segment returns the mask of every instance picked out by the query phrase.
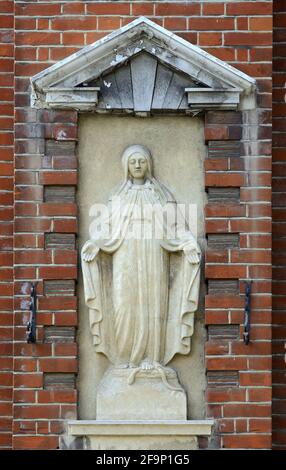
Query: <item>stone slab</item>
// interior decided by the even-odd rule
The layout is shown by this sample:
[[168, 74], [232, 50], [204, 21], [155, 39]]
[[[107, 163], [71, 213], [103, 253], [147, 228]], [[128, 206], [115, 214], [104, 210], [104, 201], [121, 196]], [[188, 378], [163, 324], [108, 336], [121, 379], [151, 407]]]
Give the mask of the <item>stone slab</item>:
[[112, 368], [107, 371], [99, 385], [97, 396], [97, 419], [104, 420], [159, 420], [166, 419], [183, 420], [187, 418], [187, 409], [186, 394], [178, 381], [176, 372], [170, 368], [161, 368], [164, 374], [163, 378], [157, 370], [141, 370], [137, 371], [134, 369], [118, 369]]
[[198, 448], [198, 436], [210, 436], [214, 420], [165, 420], [133, 421], [89, 420], [75, 421], [68, 421], [68, 436], [82, 437], [84, 440], [84, 449], [101, 450], [194, 450]]

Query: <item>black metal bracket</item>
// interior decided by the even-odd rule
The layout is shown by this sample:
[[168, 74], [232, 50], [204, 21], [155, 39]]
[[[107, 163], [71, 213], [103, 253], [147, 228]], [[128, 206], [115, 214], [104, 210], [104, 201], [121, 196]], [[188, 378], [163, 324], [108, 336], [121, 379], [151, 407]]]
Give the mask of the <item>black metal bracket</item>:
[[30, 317], [29, 321], [27, 325], [27, 343], [36, 343], [36, 318], [37, 298], [36, 287], [36, 283], [32, 283], [31, 285], [30, 302]]
[[250, 309], [251, 295], [251, 281], [249, 281], [244, 284], [246, 284], [245, 295], [245, 299], [244, 320], [244, 329], [243, 336], [244, 344], [248, 346], [250, 339], [250, 315], [251, 307]]

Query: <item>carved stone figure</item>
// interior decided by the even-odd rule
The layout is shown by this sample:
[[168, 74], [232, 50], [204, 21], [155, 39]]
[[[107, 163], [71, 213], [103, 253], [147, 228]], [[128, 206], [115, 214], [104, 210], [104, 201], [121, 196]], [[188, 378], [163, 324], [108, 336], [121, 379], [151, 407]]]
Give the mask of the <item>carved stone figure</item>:
[[[201, 252], [198, 244], [186, 225], [185, 220], [169, 221], [168, 209], [174, 214], [177, 206], [175, 199], [167, 188], [153, 176], [151, 152], [143, 145], [132, 145], [125, 150], [122, 156], [124, 180], [110, 199], [108, 209], [99, 221], [101, 226], [100, 230], [92, 223], [90, 227], [90, 239], [82, 247], [82, 264], [86, 305], [89, 309], [91, 330], [96, 351], [105, 354], [116, 369], [144, 370], [163, 369], [177, 353], [186, 354], [190, 351], [190, 339], [193, 333], [194, 316], [198, 303]], [[181, 280], [180, 291], [176, 293], [176, 306], [170, 313], [169, 304], [169, 291], [170, 279], [169, 260], [171, 252], [181, 252]], [[106, 263], [101, 256], [107, 254], [111, 257], [111, 273], [108, 278], [106, 271]], [[154, 232], [159, 229], [159, 236]]]

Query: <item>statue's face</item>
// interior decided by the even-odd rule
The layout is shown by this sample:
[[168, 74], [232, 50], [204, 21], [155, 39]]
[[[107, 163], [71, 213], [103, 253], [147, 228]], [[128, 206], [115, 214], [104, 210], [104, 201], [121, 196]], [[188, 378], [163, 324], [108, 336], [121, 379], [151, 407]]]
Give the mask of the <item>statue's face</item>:
[[147, 172], [148, 165], [145, 156], [139, 153], [134, 153], [136, 154], [131, 155], [128, 162], [128, 169], [131, 176], [135, 179], [141, 179], [145, 177]]

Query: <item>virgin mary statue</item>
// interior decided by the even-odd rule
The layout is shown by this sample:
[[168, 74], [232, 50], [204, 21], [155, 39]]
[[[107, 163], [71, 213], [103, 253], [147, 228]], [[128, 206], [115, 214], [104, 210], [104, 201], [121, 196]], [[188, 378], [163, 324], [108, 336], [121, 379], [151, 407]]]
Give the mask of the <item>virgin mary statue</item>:
[[[143, 145], [131, 145], [123, 152], [122, 159], [124, 174], [124, 181], [115, 191], [109, 201], [108, 209], [97, 222], [90, 225], [90, 239], [82, 247], [82, 265], [84, 282], [85, 302], [89, 309], [90, 326], [96, 351], [106, 355], [115, 368], [134, 368], [151, 369], [167, 365], [176, 353], [187, 354], [190, 350], [190, 339], [193, 333], [194, 315], [198, 305], [201, 250], [185, 222], [180, 216], [174, 222], [177, 207], [177, 203], [167, 188], [153, 176], [151, 152]], [[175, 295], [175, 301], [170, 309], [170, 255], [173, 251], [181, 254], [179, 267], [180, 283]], [[112, 268], [107, 269], [107, 257]]]

